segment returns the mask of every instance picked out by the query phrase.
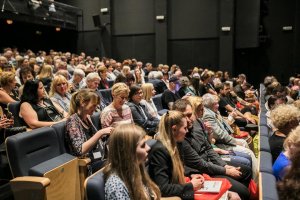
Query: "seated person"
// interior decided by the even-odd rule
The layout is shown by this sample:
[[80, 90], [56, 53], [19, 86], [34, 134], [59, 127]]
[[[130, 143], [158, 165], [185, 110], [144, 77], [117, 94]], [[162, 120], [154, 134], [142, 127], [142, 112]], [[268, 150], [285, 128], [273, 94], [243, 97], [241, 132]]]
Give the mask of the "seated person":
[[191, 96], [186, 99], [190, 102], [190, 103], [194, 112], [193, 113], [196, 118], [193, 124], [193, 132], [201, 137], [201, 138], [206, 139], [209, 144], [212, 145], [214, 151], [220, 155], [222, 159], [226, 161], [231, 163], [231, 165], [237, 165], [241, 164], [247, 166], [251, 168], [252, 164], [251, 163], [251, 157], [247, 154], [235, 151], [229, 151], [218, 148], [217, 146], [212, 143], [214, 143], [213, 138], [213, 133], [211, 125], [207, 122], [202, 120], [204, 109], [202, 98], [198, 96]]
[[20, 116], [25, 122], [27, 126], [32, 129], [48, 126], [50, 126], [63, 120], [63, 118], [67, 117], [67, 113], [65, 113], [61, 108], [54, 105], [50, 99], [45, 98], [45, 92], [43, 84], [40, 80], [30, 80], [25, 83], [22, 96], [21, 97]]
[[102, 111], [105, 107], [109, 105], [110, 102], [109, 102], [103, 98], [99, 90], [98, 89], [99, 84], [101, 79], [99, 75], [95, 72], [90, 72], [86, 77], [86, 88], [90, 89], [96, 92], [99, 97], [100, 97], [100, 101], [101, 101], [97, 109], [97, 111], [101, 110]]
[[251, 113], [243, 114], [236, 106], [229, 96], [231, 91], [229, 83], [223, 83], [217, 87], [216, 88], [216, 89], [219, 93], [219, 110], [221, 115], [227, 117], [229, 114], [230, 113], [234, 112], [234, 115], [231, 115], [234, 117], [235, 121], [236, 124], [240, 127], [244, 127], [247, 125], [248, 121], [251, 123], [255, 124], [256, 123], [254, 119], [252, 118], [251, 117]]
[[156, 133], [157, 127], [159, 123], [159, 119], [150, 115], [148, 111], [145, 106], [141, 104], [141, 103], [143, 92], [140, 86], [135, 85], [130, 87], [129, 98], [129, 102], [126, 104], [130, 107], [133, 119], [134, 122], [145, 130], [148, 135], [153, 135]]
[[204, 109], [203, 120], [209, 122], [212, 127], [213, 135], [214, 140], [215, 138], [215, 145], [220, 148], [224, 150], [235, 151], [239, 152], [246, 153], [250, 156], [251, 156], [252, 164], [252, 175], [254, 180], [258, 182], [258, 179], [257, 160], [253, 152], [250, 150], [248, 145], [246, 141], [242, 139], [238, 139], [233, 137], [232, 135], [233, 131], [231, 128], [224, 119], [223, 119], [218, 110], [219, 105], [219, 101], [218, 96], [209, 94], [206, 94], [202, 97], [203, 101]]
[[10, 103], [20, 100], [19, 99], [18, 91], [16, 89], [15, 91], [16, 85], [15, 73], [11, 72], [3, 72], [1, 73], [0, 82], [0, 105], [5, 115], [6, 113], [7, 115], [7, 104]]
[[66, 122], [66, 140], [70, 147], [71, 153], [72, 155], [80, 157], [87, 157], [91, 159], [91, 170], [88, 172], [93, 173], [103, 167], [105, 154], [105, 145], [100, 138], [111, 133], [112, 129], [111, 127], [105, 128], [106, 129], [97, 130], [92, 121], [91, 116], [100, 102], [99, 96], [93, 91], [89, 89], [83, 89], [73, 94], [70, 104], [70, 116]]
[[76, 68], [74, 71], [72, 78], [69, 80], [70, 88], [71, 93], [78, 91], [83, 87], [83, 83], [84, 83], [83, 79], [85, 78], [85, 74], [83, 70], [79, 68]]
[[169, 79], [169, 88], [163, 92], [162, 96], [161, 97], [162, 101], [162, 105], [164, 109], [168, 109], [171, 110], [172, 108], [173, 103], [177, 100], [181, 98], [179, 94], [176, 90], [176, 83], [178, 82], [178, 78], [174, 76]]
[[280, 181], [277, 185], [279, 198], [282, 199], [299, 199], [299, 184], [300, 170], [299, 172], [300, 164], [299, 160], [300, 152], [300, 142], [299, 138], [300, 130], [299, 125], [295, 130], [290, 133], [291, 137], [289, 135], [288, 138], [292, 140], [287, 141], [287, 145], [288, 145], [291, 151], [288, 156], [290, 161], [289, 167], [284, 168], [284, 174], [282, 181]]
[[109, 200], [114, 199], [130, 200], [131, 199], [151, 199], [155, 200], [160, 198], [160, 190], [150, 178], [145, 168], [145, 163], [150, 147], [145, 142], [145, 132], [139, 127], [132, 124], [123, 124], [116, 127], [110, 137], [108, 160], [103, 172], [105, 181], [105, 199]]
[[33, 69], [30, 67], [24, 67], [20, 69], [20, 78], [21, 76], [20, 80], [22, 85], [19, 88], [19, 96], [20, 98], [23, 92], [24, 85], [27, 80], [32, 80], [36, 77], [35, 76]]
[[156, 92], [152, 83], [144, 83], [142, 86], [143, 94], [143, 98], [141, 102], [141, 104], [145, 105], [150, 115], [159, 119], [160, 119], [160, 117], [157, 111], [157, 109], [153, 101], [152, 97], [154, 97], [156, 93]]
[[300, 146], [300, 126], [297, 126], [297, 128], [291, 131], [285, 140], [283, 145], [284, 149], [285, 150], [281, 152], [277, 158], [273, 166], [273, 173], [276, 178], [276, 180], [283, 180], [284, 177], [286, 173], [287, 169], [290, 165], [291, 163], [290, 158], [296, 154], [298, 153]]
[[284, 141], [292, 129], [296, 128], [299, 124], [298, 120], [300, 119], [300, 113], [298, 109], [295, 106], [291, 105], [281, 105], [272, 110], [271, 115], [271, 119], [272, 123], [277, 129], [269, 139], [270, 148], [272, 156], [273, 164], [283, 149], [283, 145]]
[[143, 98], [141, 102], [141, 104], [145, 105], [150, 115], [159, 119], [160, 119], [160, 117], [158, 113], [157, 109], [153, 101], [152, 97], [155, 96], [156, 92], [152, 83], [145, 83], [141, 86], [143, 93]]
[[53, 79], [51, 85], [49, 96], [52, 102], [63, 109], [64, 111], [64, 112], [68, 113], [69, 111], [71, 96], [72, 96], [69, 92], [69, 85], [67, 80], [64, 76], [60, 75], [56, 75]]
[[129, 92], [129, 90], [128, 86], [124, 83], [117, 83], [113, 85], [112, 90], [113, 101], [109, 106], [105, 107], [101, 114], [101, 122], [102, 128], [105, 128], [110, 126], [114, 127], [122, 123], [133, 123], [133, 120], [131, 110], [128, 105], [124, 104], [127, 100]]
[[179, 148], [180, 152], [183, 158], [182, 160], [184, 164], [186, 174], [196, 173], [197, 174], [201, 174], [205, 173], [213, 177], [220, 177], [228, 179], [232, 183], [231, 191], [237, 192], [242, 199], [248, 199], [249, 197], [248, 187], [251, 177], [251, 168], [241, 165], [233, 165], [229, 161], [228, 164], [224, 161], [221, 158], [213, 149], [209, 142], [205, 137], [205, 133], [202, 133], [193, 126], [196, 121], [195, 115], [193, 113], [192, 107], [189, 101], [185, 99], [179, 99], [174, 104], [174, 110], [180, 111], [186, 116], [187, 122], [188, 131], [182, 144], [182, 148]]
[[199, 189], [203, 187], [204, 179], [201, 175], [191, 175], [192, 178], [190, 183], [185, 183], [183, 163], [181, 161], [179, 151], [177, 146], [177, 142], [181, 142], [184, 140], [187, 129], [187, 121], [185, 117], [181, 112], [175, 111], [169, 111], [163, 115], [160, 121], [159, 128], [159, 134], [157, 138], [158, 141], [153, 145], [149, 153], [148, 159], [149, 161], [149, 174], [152, 180], [157, 184], [160, 189], [162, 197], [178, 196], [182, 199], [194, 199], [194, 191]]

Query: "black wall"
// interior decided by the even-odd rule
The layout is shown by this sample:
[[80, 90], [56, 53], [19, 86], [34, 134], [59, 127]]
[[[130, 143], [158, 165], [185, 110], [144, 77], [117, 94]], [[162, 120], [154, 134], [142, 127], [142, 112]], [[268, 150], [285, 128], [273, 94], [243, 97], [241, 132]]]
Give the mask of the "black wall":
[[[272, 74], [278, 77], [281, 81], [285, 81], [300, 68], [300, 14], [300, 2], [296, 0], [280, 0], [276, 1], [264, 0], [166, 0], [90, 0], [86, 1], [78, 0], [60, 0], [63, 2], [81, 8], [83, 12], [83, 18], [78, 18], [79, 26], [77, 37], [69, 37], [69, 32], [64, 42], [56, 45], [58, 49], [63, 44], [65, 49], [76, 48], [77, 52], [84, 51], [89, 55], [113, 57], [118, 60], [134, 57], [145, 62], [174, 64], [178, 64], [185, 70], [194, 66], [208, 67], [214, 70], [226, 70], [235, 75], [245, 72], [254, 83], [260, 83], [265, 75]], [[95, 14], [100, 16], [100, 27], [95, 27], [93, 21]], [[291, 31], [281, 30], [285, 26], [293, 26]], [[101, 13], [100, 8], [108, 8], [108, 13]], [[165, 20], [155, 20], [158, 15], [164, 16]], [[221, 31], [222, 27], [230, 27], [230, 31]], [[8, 34], [9, 28], [0, 32], [4, 35]], [[49, 45], [41, 41], [35, 46]], [[24, 46], [31, 45], [24, 40]], [[46, 37], [51, 38], [55, 33]], [[30, 35], [29, 31], [25, 35]]]

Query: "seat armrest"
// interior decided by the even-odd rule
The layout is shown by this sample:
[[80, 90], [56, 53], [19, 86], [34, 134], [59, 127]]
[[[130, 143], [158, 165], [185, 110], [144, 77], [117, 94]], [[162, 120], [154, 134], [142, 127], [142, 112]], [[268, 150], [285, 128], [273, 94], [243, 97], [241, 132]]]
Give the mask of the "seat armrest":
[[88, 165], [89, 163], [90, 165], [91, 159], [89, 158], [80, 158], [82, 159], [78, 159], [78, 163], [79, 167], [83, 167]]
[[25, 176], [21, 177], [17, 177], [11, 180], [10, 179], [10, 183], [12, 187], [16, 186], [16, 190], [17, 188], [24, 189], [28, 188], [31, 189], [39, 189], [47, 187], [50, 183], [50, 179], [45, 177], [26, 176]]
[[34, 199], [38, 200], [42, 200], [46, 199], [46, 187], [50, 185], [50, 179], [43, 177], [27, 176], [23, 176], [25, 177], [19, 177], [15, 178], [10, 181], [11, 188], [13, 192], [14, 198], [15, 200], [32, 199], [34, 196]]

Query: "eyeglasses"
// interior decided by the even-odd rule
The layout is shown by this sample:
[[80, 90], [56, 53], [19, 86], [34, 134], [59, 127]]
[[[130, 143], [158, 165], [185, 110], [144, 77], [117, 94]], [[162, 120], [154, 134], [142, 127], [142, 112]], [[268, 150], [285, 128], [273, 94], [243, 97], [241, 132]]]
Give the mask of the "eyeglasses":
[[134, 94], [136, 95], [142, 95], [143, 93], [144, 92], [140, 91], [136, 93]]
[[55, 86], [59, 86], [58, 87], [64, 86], [68, 83], [65, 82], [64, 83], [60, 83]]
[[123, 100], [127, 100], [129, 98], [126, 96], [127, 97], [123, 96], [116, 96], [119, 98]]

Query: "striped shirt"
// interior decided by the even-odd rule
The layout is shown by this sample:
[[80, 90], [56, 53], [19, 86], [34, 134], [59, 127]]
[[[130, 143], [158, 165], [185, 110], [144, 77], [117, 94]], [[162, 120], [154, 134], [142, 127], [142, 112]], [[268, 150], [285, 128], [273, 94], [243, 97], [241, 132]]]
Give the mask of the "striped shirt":
[[128, 123], [133, 123], [133, 120], [131, 110], [128, 105], [124, 104], [121, 109], [122, 110], [121, 115], [120, 115], [114, 107], [112, 103], [109, 106], [105, 107], [101, 114], [101, 122], [102, 128], [110, 127], [115, 127], [119, 124]]

